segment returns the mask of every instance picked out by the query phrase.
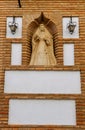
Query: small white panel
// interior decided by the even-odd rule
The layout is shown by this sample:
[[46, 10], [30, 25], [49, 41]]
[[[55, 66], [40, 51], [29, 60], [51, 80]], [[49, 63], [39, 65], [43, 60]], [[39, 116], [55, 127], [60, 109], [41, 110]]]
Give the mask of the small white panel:
[[9, 107], [9, 119], [8, 123], [10, 124], [31, 125], [76, 125], [76, 114], [75, 101], [73, 100], [10, 100]]
[[22, 44], [12, 44], [11, 53], [11, 65], [21, 65], [22, 61]]
[[63, 50], [64, 60], [64, 65], [74, 65], [74, 44], [64, 44]]
[[22, 36], [22, 18], [20, 17], [15, 17], [15, 22], [18, 23], [18, 28], [16, 29], [16, 33], [14, 34], [12, 34], [9, 26], [9, 22], [12, 22], [13, 21], [13, 17], [7, 17], [7, 26], [6, 37], [9, 38], [21, 38]]
[[80, 75], [80, 72], [78, 71], [5, 71], [5, 81], [4, 92], [7, 93], [52, 93], [54, 94], [58, 93], [57, 94], [61, 93], [66, 94], [76, 94], [81, 93]]
[[68, 30], [67, 26], [70, 20], [70, 17], [65, 17], [67, 18], [63, 18], [63, 38], [79, 38], [79, 21], [78, 17], [72, 17], [72, 21], [75, 22], [76, 22], [76, 26], [74, 31], [73, 34], [70, 34]]

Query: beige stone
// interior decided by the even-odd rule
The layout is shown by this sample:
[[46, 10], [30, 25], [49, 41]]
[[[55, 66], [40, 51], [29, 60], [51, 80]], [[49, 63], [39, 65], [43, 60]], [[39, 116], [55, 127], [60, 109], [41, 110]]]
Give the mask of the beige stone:
[[30, 65], [56, 65], [56, 60], [54, 55], [53, 46], [53, 38], [49, 31], [48, 31], [44, 25], [45, 24], [40, 24], [33, 36], [32, 39], [32, 54], [31, 58]]

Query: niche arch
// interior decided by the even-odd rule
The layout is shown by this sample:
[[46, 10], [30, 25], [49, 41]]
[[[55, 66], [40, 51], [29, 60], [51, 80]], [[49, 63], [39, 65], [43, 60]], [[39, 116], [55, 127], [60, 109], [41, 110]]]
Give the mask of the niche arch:
[[44, 16], [43, 12], [41, 12], [41, 15], [37, 18], [33, 20], [35, 21], [32, 21], [29, 25], [27, 29], [28, 29], [27, 36], [27, 51], [28, 49], [27, 54], [27, 63], [29, 64], [31, 57], [32, 49], [31, 40], [32, 42], [32, 37], [36, 29], [38, 28], [39, 24], [43, 23], [50, 33], [52, 34], [53, 38], [53, 44], [54, 54], [56, 58], [56, 62], [57, 60], [57, 48], [58, 38], [57, 29], [55, 23], [53, 22], [49, 19]]

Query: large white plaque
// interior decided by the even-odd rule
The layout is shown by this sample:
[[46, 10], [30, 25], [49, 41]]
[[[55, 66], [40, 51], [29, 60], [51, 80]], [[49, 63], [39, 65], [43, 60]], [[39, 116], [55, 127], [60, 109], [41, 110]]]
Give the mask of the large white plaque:
[[23, 71], [19, 70], [21, 71], [5, 71], [5, 75], [4, 92], [7, 93], [41, 93], [58, 94], [80, 94], [81, 92], [80, 74], [80, 72], [78, 71]]
[[73, 100], [10, 100], [9, 105], [9, 118], [8, 123], [10, 124], [27, 125], [76, 125], [76, 116], [75, 101]]

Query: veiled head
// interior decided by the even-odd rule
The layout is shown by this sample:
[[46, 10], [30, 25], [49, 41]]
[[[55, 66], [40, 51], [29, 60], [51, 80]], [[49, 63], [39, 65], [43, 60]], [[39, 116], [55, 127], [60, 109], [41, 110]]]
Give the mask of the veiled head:
[[40, 31], [45, 31], [45, 27], [44, 24], [40, 24], [39, 27]]

